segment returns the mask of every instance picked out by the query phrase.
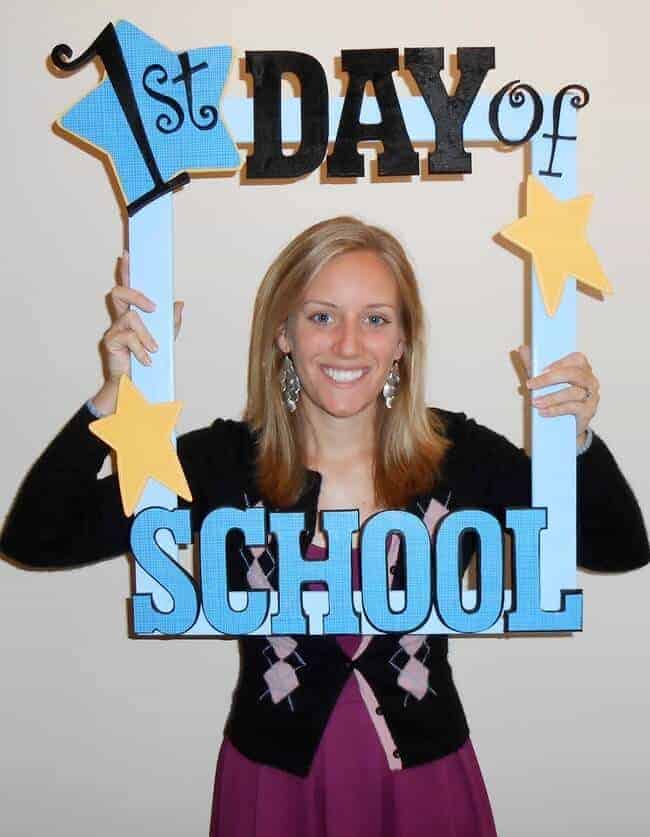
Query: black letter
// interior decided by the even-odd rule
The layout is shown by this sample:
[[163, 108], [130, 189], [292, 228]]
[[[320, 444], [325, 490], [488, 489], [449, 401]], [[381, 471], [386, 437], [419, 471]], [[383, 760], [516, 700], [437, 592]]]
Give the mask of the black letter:
[[[406, 129], [391, 73], [398, 68], [399, 53], [397, 49], [378, 49], [374, 50], [342, 50], [342, 69], [349, 73], [349, 81], [333, 152], [327, 159], [328, 175], [334, 177], [364, 176], [364, 160], [357, 150], [358, 142], [364, 140], [381, 140], [385, 150], [378, 155], [378, 175], [410, 175], [419, 173], [419, 158], [412, 146]], [[382, 120], [377, 123], [360, 123], [360, 114], [366, 81], [372, 81]]]
[[[499, 141], [514, 146], [528, 142], [537, 132], [542, 122], [543, 116], [543, 103], [538, 93], [529, 85], [520, 83], [518, 79], [508, 83], [502, 87], [490, 102], [489, 113], [489, 121], [491, 129]], [[519, 139], [510, 139], [505, 137], [501, 131], [499, 120], [499, 107], [507, 91], [512, 108], [520, 108], [526, 101], [525, 93], [530, 94], [533, 104], [533, 115], [528, 130], [524, 136]], [[512, 85], [516, 85], [510, 89]]]
[[548, 168], [545, 170], [539, 170], [538, 174], [542, 176], [561, 177], [562, 173], [553, 171], [553, 167], [558, 139], [559, 140], [577, 141], [577, 137], [573, 135], [564, 135], [559, 133], [562, 106], [564, 98], [572, 91], [578, 91], [570, 99], [571, 106], [576, 109], [580, 109], [584, 107], [589, 103], [590, 97], [589, 91], [583, 86], [578, 84], [572, 84], [564, 87], [556, 94], [553, 106], [553, 134], [544, 133], [542, 137], [552, 139], [551, 153]]
[[461, 75], [453, 96], [448, 95], [439, 74], [444, 65], [444, 48], [406, 48], [405, 53], [405, 67], [410, 70], [433, 118], [436, 130], [436, 149], [428, 154], [428, 173], [433, 174], [442, 173], [463, 174], [472, 172], [471, 154], [465, 151], [463, 141], [463, 126], [468, 113], [488, 71], [495, 66], [494, 47], [462, 48], [457, 49], [458, 65]]
[[[329, 132], [328, 92], [325, 74], [319, 62], [310, 55], [296, 52], [272, 51], [246, 52], [246, 69], [254, 78], [254, 153], [247, 157], [246, 175], [250, 179], [275, 178], [294, 178], [311, 172], [319, 166], [326, 152]], [[299, 78], [301, 86], [301, 139], [299, 148], [294, 155], [284, 156], [282, 152], [281, 109], [281, 78], [283, 73], [293, 73]]]
[[194, 126], [200, 130], [208, 130], [212, 128], [217, 124], [218, 118], [218, 112], [216, 107], [209, 105], [204, 105], [199, 108], [199, 113], [202, 118], [209, 119], [208, 123], [204, 125], [199, 124], [194, 118], [193, 107], [193, 101], [192, 78], [193, 74], [208, 67], [207, 62], [202, 62], [194, 67], [190, 66], [189, 56], [187, 52], [179, 53], [179, 61], [181, 65], [182, 72], [172, 80], [174, 84], [183, 81], [185, 87], [190, 119]]
[[174, 98], [163, 94], [148, 86], [147, 82], [152, 73], [159, 73], [155, 80], [157, 84], [165, 84], [169, 78], [163, 66], [159, 64], [148, 65], [143, 73], [142, 83], [145, 90], [151, 97], [158, 101], [168, 105], [176, 113], [177, 121], [175, 125], [172, 125], [172, 118], [166, 113], [159, 114], [156, 120], [156, 127], [163, 133], [168, 134], [173, 133], [180, 129], [184, 121], [185, 116], [182, 108]]

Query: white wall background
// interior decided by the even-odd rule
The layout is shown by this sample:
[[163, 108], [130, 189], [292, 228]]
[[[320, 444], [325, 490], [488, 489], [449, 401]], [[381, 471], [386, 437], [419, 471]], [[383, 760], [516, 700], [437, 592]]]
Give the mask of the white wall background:
[[[496, 46], [497, 65], [481, 92], [494, 92], [509, 79], [520, 78], [547, 92], [575, 80], [590, 87], [593, 102], [580, 114], [580, 189], [597, 195], [589, 233], [617, 291], [605, 304], [585, 296], [579, 300], [579, 341], [601, 379], [603, 399], [594, 425], [613, 449], [645, 509], [650, 501], [646, 431], [648, 271], [647, 217], [648, 167], [647, 9], [632, 0], [545, 0], [544, 4], [423, 2], [358, 4], [333, 0], [320, 8], [304, 2], [133, 0], [129, 3], [4, 0], [3, 193], [5, 240], [0, 312], [2, 375], [0, 509], [5, 512], [26, 469], [61, 424], [100, 384], [97, 342], [108, 322], [103, 302], [124, 240], [120, 216], [105, 172], [98, 161], [51, 133], [51, 122], [97, 82], [93, 67], [60, 81], [46, 71], [45, 60], [54, 44], [65, 40], [78, 54], [110, 20], [126, 17], [174, 49], [229, 42], [241, 54], [246, 49], [297, 49], [316, 55], [327, 71], [332, 95], [342, 92], [333, 64], [341, 48], [427, 46]], [[93, 567], [58, 573], [27, 572], [0, 561], [0, 832], [9, 835], [206, 835], [215, 760], [238, 663], [235, 645], [217, 641], [134, 641], [127, 638], [128, 563], [124, 558]], [[177, 353], [178, 397], [186, 402], [180, 430], [202, 425], [217, 415], [237, 416], [243, 405], [248, 326], [254, 291], [268, 262], [288, 239], [311, 222], [345, 211], [387, 226], [402, 238], [416, 263], [430, 319], [430, 399], [435, 404], [465, 411], [521, 443], [525, 415], [509, 353], [522, 341], [525, 300], [522, 263], [490, 240], [517, 212], [517, 192], [524, 173], [522, 152], [474, 151], [474, 174], [461, 182], [321, 184], [317, 173], [293, 185], [242, 186], [238, 178], [198, 180], [175, 199], [177, 289], [187, 306]], [[502, 837], [641, 835], [647, 833], [648, 702], [648, 571], [618, 576], [579, 575], [585, 594], [585, 633], [568, 638], [457, 640], [452, 659]], [[245, 81], [236, 63], [226, 92], [244, 96]]]

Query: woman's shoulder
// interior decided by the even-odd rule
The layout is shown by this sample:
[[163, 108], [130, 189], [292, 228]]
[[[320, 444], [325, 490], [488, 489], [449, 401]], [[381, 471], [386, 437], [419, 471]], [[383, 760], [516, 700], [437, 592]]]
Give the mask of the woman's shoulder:
[[235, 460], [250, 459], [254, 448], [256, 436], [254, 432], [245, 421], [225, 418], [216, 418], [208, 425], [188, 432], [179, 437], [178, 442], [179, 450], [196, 455], [214, 457], [221, 459]]
[[525, 452], [512, 443], [508, 438], [487, 426], [482, 424], [462, 411], [452, 411], [436, 406], [428, 407], [439, 421], [444, 434], [452, 443], [452, 455], [473, 457], [480, 455], [483, 460], [492, 455], [498, 457], [508, 456], [525, 457]]
[[429, 412], [435, 416], [442, 424], [445, 431], [450, 431], [452, 432], [458, 430], [467, 419], [467, 413], [447, 410], [437, 406], [430, 405], [428, 408]]
[[[254, 467], [254, 458], [255, 436], [245, 422], [232, 419], [217, 418], [208, 425], [183, 434], [178, 438], [177, 447], [179, 458], [189, 483], [194, 498], [210, 498], [210, 502], [215, 501], [215, 492], [227, 492], [229, 487], [246, 485], [250, 480]], [[218, 500], [221, 505], [226, 504], [225, 495], [219, 494]]]
[[463, 436], [477, 427], [482, 427], [473, 419], [468, 417], [466, 413], [461, 411], [453, 411], [442, 408], [438, 406], [429, 406], [428, 409], [435, 419], [444, 436], [454, 443], [458, 442]]

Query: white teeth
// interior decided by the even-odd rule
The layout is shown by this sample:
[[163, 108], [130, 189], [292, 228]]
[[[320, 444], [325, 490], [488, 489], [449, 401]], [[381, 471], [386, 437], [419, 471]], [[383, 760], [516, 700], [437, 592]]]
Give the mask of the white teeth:
[[359, 379], [364, 373], [364, 369], [348, 370], [337, 369], [330, 367], [323, 367], [325, 374], [336, 382], [351, 382]]

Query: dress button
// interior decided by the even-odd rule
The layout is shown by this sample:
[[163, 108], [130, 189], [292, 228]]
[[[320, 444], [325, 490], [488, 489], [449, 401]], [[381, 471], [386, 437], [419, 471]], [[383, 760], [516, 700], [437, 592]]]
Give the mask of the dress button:
[[399, 759], [401, 758], [400, 751], [397, 749], [396, 748], [393, 752], [393, 757], [397, 759]]
[[392, 565], [389, 569], [389, 572], [394, 575], [396, 572], [396, 565]]
[[383, 715], [383, 710], [381, 706], [377, 706], [375, 712], [376, 710], [376, 714], [381, 715]]
[[352, 661], [351, 660], [347, 660], [345, 663], [345, 666], [346, 670], [350, 671], [351, 670], [354, 668], [354, 665]]

